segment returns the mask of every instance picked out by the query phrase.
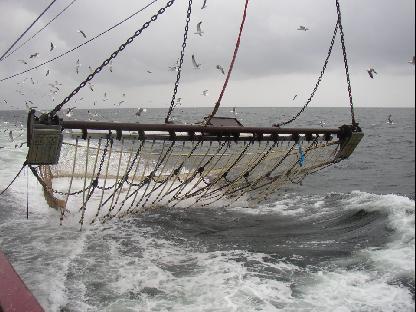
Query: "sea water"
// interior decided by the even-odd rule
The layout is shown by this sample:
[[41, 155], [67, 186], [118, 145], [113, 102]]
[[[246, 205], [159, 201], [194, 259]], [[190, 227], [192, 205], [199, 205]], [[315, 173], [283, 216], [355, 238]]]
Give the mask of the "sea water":
[[[340, 311], [415, 311], [415, 109], [357, 109], [357, 117], [366, 136], [350, 159], [306, 179], [302, 186], [290, 186], [275, 192], [273, 201], [263, 205], [234, 205], [226, 209], [221, 204], [214, 207], [161, 208], [137, 217], [86, 227], [81, 232], [77, 222], [66, 222], [59, 226], [59, 213], [47, 207], [40, 186], [26, 170], [0, 200], [0, 248], [9, 258], [22, 278], [46, 311]], [[0, 189], [5, 188], [20, 168], [28, 150], [15, 145], [25, 142], [25, 112], [0, 112], [0, 170]], [[244, 125], [267, 125], [287, 119], [296, 110], [283, 108], [237, 109], [237, 116]], [[348, 110], [337, 108], [313, 108], [294, 125], [319, 128], [321, 121], [330, 127], [349, 122]], [[163, 110], [150, 109], [139, 119], [134, 115], [135, 110], [97, 110], [102, 120], [160, 123]], [[184, 109], [176, 115], [177, 122], [193, 123], [209, 112], [205, 109]], [[73, 119], [88, 119], [87, 111], [74, 111]], [[230, 109], [224, 108], [221, 115], [234, 116]], [[393, 115], [393, 125], [386, 122], [389, 114]], [[25, 219], [28, 201], [29, 219]], [[8, 137], [11, 129], [14, 142]]]

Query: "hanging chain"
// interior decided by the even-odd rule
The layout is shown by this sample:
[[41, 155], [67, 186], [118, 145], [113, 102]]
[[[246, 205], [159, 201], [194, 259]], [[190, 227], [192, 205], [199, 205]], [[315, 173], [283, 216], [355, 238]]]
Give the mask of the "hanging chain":
[[170, 118], [177, 104], [176, 102], [176, 98], [178, 91], [180, 80], [181, 80], [182, 68], [184, 62], [185, 52], [187, 44], [189, 25], [191, 19], [192, 9], [192, 4], [193, 0], [189, 0], [188, 8], [187, 13], [186, 23], [184, 35], [184, 40], [182, 46], [181, 54], [178, 66], [177, 78], [175, 83], [174, 90], [169, 110], [165, 119], [166, 124], [170, 123]]
[[73, 91], [58, 105], [47, 115], [52, 119], [56, 114], [56, 113], [60, 111], [64, 105], [70, 101], [72, 97], [73, 97], [83, 88], [99, 73], [108, 65], [109, 65], [111, 61], [117, 57], [119, 53], [123, 51], [126, 47], [134, 41], [136, 37], [140, 36], [144, 30], [145, 30], [149, 27], [151, 23], [156, 21], [160, 15], [161, 15], [169, 8], [174, 4], [176, 0], [169, 0], [165, 6], [159, 10], [156, 14], [152, 16], [150, 20], [143, 24], [143, 26], [138, 30], [124, 43], [117, 50], [111, 54], [111, 56], [107, 59], [91, 74]]
[[316, 84], [309, 98], [306, 103], [296, 115], [289, 120], [288, 121], [272, 125], [275, 127], [279, 127], [287, 125], [295, 121], [305, 110], [311, 102], [313, 99], [319, 87], [324, 75], [326, 71], [327, 66], [329, 62], [330, 57], [331, 57], [337, 34], [339, 29], [339, 20], [338, 20], [336, 25], [334, 31], [331, 41], [330, 47], [327, 56], [325, 60], [324, 65]]
[[348, 87], [348, 91], [351, 110], [352, 125], [353, 125], [354, 130], [358, 130], [358, 125], [356, 122], [355, 117], [353, 100], [352, 93], [351, 81], [350, 77], [348, 61], [347, 52], [345, 42], [345, 36], [342, 23], [342, 17], [340, 5], [339, 0], [336, 0], [337, 11], [338, 15], [338, 23], [340, 31], [341, 39], [342, 50], [344, 59], [344, 63], [346, 74]]

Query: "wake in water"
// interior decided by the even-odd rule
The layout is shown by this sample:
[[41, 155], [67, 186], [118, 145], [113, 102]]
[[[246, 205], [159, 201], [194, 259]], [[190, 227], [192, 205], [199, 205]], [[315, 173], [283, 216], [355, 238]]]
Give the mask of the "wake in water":
[[[0, 231], [9, 235], [2, 235], [1, 245], [8, 252], [42, 304], [49, 310], [64, 308], [71, 311], [92, 311], [128, 309], [138, 309], [142, 311], [191, 311], [208, 309], [214, 311], [410, 311], [414, 310], [415, 260], [415, 202], [405, 197], [393, 195], [376, 195], [360, 192], [347, 194], [336, 193], [323, 196], [300, 196], [288, 193], [283, 199], [264, 207], [250, 208], [236, 207], [225, 210], [219, 208], [160, 210], [132, 220], [122, 220], [103, 226], [91, 227], [80, 234], [76, 223], [62, 227], [56, 226], [56, 218], [50, 210], [38, 210], [28, 223], [13, 217], [0, 226]], [[17, 249], [13, 241], [17, 239], [21, 243]]]

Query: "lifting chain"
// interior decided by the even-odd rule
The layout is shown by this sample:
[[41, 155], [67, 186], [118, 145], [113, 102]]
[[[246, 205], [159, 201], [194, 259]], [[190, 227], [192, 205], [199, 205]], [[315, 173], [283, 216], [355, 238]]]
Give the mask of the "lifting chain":
[[345, 68], [348, 87], [348, 92], [351, 110], [351, 114], [353, 129], [355, 131], [360, 131], [355, 119], [354, 107], [352, 93], [351, 81], [350, 77], [348, 61], [347, 52], [345, 42], [345, 36], [342, 23], [342, 17], [340, 5], [339, 0], [336, 0], [337, 11], [338, 17], [338, 23], [340, 31], [341, 39], [342, 50], [344, 59], [344, 64]]
[[344, 64], [346, 72], [348, 87], [348, 91], [350, 103], [353, 129], [355, 131], [360, 131], [355, 119], [352, 91], [348, 62], [346, 47], [345, 42], [345, 35], [343, 29], [341, 11], [339, 0], [336, 0], [337, 14], [337, 23], [333, 35], [327, 57], [325, 61], [324, 65], [314, 89], [306, 103], [297, 114], [288, 121], [272, 125], [275, 127], [279, 127], [287, 125], [293, 122], [303, 113], [310, 103], [314, 97], [319, 87], [325, 73], [330, 57], [332, 53], [338, 31], [339, 29], [341, 36], [341, 41], [342, 49], [344, 60]]
[[176, 102], [176, 98], [182, 73], [182, 68], [184, 61], [185, 52], [187, 44], [189, 25], [191, 19], [192, 9], [192, 4], [193, 0], [189, 0], [188, 8], [187, 13], [186, 23], [184, 35], [184, 38], [182, 46], [181, 55], [179, 61], [179, 63], [177, 69], [177, 78], [175, 83], [174, 90], [169, 110], [165, 119], [166, 124], [170, 123], [170, 118], [177, 104]]
[[149, 21], [145, 22], [142, 27], [138, 30], [124, 43], [108, 58], [91, 74], [73, 91], [58, 105], [49, 113], [44, 117], [48, 117], [52, 120], [56, 115], [62, 108], [66, 104], [83, 88], [99, 73], [117, 57], [119, 53], [123, 51], [126, 47], [134, 41], [136, 37], [140, 36], [144, 30], [145, 30], [149, 27], [151, 23], [156, 21], [164, 12], [174, 4], [176, 0], [169, 0], [165, 6], [160, 9], [156, 14], [151, 17]]
[[339, 29], [339, 20], [338, 20], [335, 27], [330, 46], [327, 56], [325, 60], [324, 65], [316, 84], [311, 94], [306, 103], [296, 115], [289, 120], [288, 121], [272, 125], [275, 127], [279, 127], [287, 125], [295, 121], [305, 110], [311, 102], [313, 99], [319, 87], [324, 75], [332, 53], [335, 42], [336, 37]]

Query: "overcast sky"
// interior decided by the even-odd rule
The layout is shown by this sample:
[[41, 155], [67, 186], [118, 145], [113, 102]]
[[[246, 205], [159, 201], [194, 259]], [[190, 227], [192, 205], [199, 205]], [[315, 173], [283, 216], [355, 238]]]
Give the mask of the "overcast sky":
[[[314, 87], [328, 50], [336, 19], [335, 0], [250, 0], [247, 21], [238, 58], [229, 87], [223, 101], [223, 106], [284, 107], [302, 106]], [[341, 2], [356, 107], [415, 107], [415, 66], [408, 64], [415, 52], [415, 0], [350, 0]], [[86, 86], [68, 106], [91, 109], [95, 100], [96, 108], [112, 107], [122, 101], [121, 107], [169, 107], [176, 73], [168, 70], [178, 59], [183, 38], [186, 14], [187, 0], [176, 0], [175, 4], [117, 57], [113, 65], [113, 72], [105, 70], [93, 80], [93, 92]], [[216, 68], [216, 64], [227, 68], [231, 58], [242, 15], [245, 0], [208, 0], [208, 8], [201, 10], [203, 0], [194, 0], [190, 31], [181, 86], [178, 93], [184, 107], [212, 106], [216, 101], [225, 77]], [[24, 75], [0, 83], [0, 109], [25, 109], [24, 103], [29, 100], [42, 109], [52, 108], [71, 92], [89, 73], [89, 66], [95, 69], [107, 57], [168, 0], [159, 0], [146, 10], [114, 30], [80, 49], [52, 63]], [[89, 38], [108, 28], [148, 4], [152, 0], [77, 0], [71, 7], [33, 40], [0, 64], [0, 80], [61, 54], [86, 40], [76, 31], [82, 29]], [[25, 29], [47, 6], [52, 0], [0, 0], [0, 55], [4, 52]], [[338, 36], [328, 71], [311, 107], [334, 106], [347, 107], [348, 103], [345, 74]], [[22, 41], [28, 39], [73, 0], [58, 0]], [[58, 93], [51, 97], [49, 84], [55, 84], [55, 80], [62, 84]], [[192, 53], [202, 65], [200, 70], [194, 70], [191, 61]], [[201, 20], [204, 36], [195, 35], [196, 25]], [[371, 66], [379, 73], [371, 80], [366, 71]], [[78, 76], [74, 70], [78, 58], [82, 65]], [[311, 29], [306, 32], [296, 30], [300, 24]], [[39, 58], [29, 59], [32, 53], [39, 53]], [[201, 95], [204, 89], [210, 90], [208, 96]], [[56, 48], [49, 52], [51, 41]], [[105, 92], [109, 99], [103, 102]], [[26, 65], [17, 60], [28, 61]], [[292, 102], [295, 94], [300, 95]]]

